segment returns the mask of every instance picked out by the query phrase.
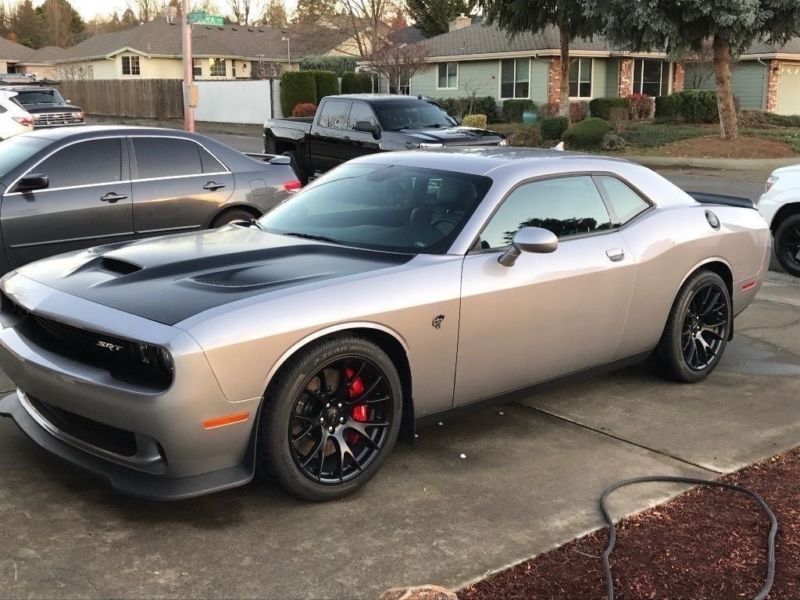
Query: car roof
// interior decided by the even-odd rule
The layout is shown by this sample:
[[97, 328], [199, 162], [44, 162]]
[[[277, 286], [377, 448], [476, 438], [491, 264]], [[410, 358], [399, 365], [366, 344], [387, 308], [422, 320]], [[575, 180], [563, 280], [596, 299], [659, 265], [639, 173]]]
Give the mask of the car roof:
[[389, 102], [418, 101], [426, 98], [422, 97], [391, 94], [379, 94], [365, 93], [363, 94], [344, 94], [331, 97], [329, 98], [333, 100], [339, 99], [360, 100], [366, 101], [374, 103]]
[[116, 135], [129, 135], [146, 134], [164, 136], [180, 136], [191, 137], [195, 135], [182, 130], [152, 127], [87, 125], [65, 128], [42, 129], [24, 135], [30, 138], [44, 139], [49, 141], [76, 140], [111, 134]]
[[26, 91], [52, 91], [56, 89], [54, 87], [34, 85], [3, 85], [0, 89], [5, 90], [9, 90], [17, 92]]

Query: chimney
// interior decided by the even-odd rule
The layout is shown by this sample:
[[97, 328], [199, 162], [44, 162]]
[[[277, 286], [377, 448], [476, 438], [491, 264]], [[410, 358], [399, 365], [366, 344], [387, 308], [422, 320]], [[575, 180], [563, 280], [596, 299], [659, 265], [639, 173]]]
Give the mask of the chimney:
[[463, 15], [463, 13], [453, 19], [449, 24], [449, 31], [454, 31], [465, 28], [471, 26], [472, 22], [472, 17]]
[[175, 24], [178, 18], [178, 8], [175, 6], [167, 6], [165, 9], [165, 18], [168, 24]]

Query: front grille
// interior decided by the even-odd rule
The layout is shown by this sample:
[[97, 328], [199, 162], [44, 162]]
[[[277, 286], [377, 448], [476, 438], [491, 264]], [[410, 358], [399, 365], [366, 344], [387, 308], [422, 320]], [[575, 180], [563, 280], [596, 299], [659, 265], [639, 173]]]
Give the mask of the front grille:
[[51, 424], [67, 435], [96, 447], [121, 456], [132, 457], [137, 454], [137, 446], [135, 434], [129, 431], [104, 424], [81, 416], [48, 404], [29, 395], [28, 400], [38, 413]]
[[38, 113], [33, 115], [35, 123], [35, 126], [46, 127], [80, 124], [84, 122], [84, 120], [80, 113], [70, 112], [54, 112], [52, 113]]
[[7, 315], [13, 315], [21, 320], [15, 326], [18, 332], [46, 350], [78, 362], [107, 370], [113, 378], [122, 382], [136, 384], [158, 389], [166, 389], [171, 383], [173, 374], [171, 360], [164, 350], [154, 346], [93, 331], [67, 324], [27, 311], [2, 293], [2, 312]]

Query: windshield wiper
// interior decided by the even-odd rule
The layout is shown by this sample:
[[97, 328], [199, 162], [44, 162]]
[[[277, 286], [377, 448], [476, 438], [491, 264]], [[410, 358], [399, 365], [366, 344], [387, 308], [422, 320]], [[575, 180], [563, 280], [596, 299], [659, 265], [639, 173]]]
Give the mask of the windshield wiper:
[[327, 242], [337, 244], [344, 244], [341, 241], [321, 235], [299, 232], [284, 232], [283, 235], [291, 236], [300, 238]]

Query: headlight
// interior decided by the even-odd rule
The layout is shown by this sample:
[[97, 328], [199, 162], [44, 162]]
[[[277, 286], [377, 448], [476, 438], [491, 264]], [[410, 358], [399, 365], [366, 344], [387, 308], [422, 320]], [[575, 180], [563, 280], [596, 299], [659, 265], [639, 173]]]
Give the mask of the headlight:
[[444, 144], [440, 143], [420, 143], [419, 146], [420, 149], [433, 148], [440, 148], [444, 146]]
[[775, 174], [771, 174], [766, 181], [765, 186], [765, 193], [769, 191], [778, 180], [778, 178]]
[[499, 142], [499, 146], [508, 146], [508, 139], [504, 138]]

